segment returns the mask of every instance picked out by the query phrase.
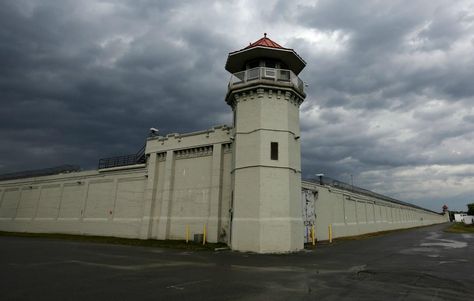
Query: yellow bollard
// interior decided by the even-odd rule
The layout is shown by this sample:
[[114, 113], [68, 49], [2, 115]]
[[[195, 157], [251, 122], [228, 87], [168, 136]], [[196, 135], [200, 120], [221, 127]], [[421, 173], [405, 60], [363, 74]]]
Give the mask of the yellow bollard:
[[206, 243], [206, 224], [204, 224], [203, 229], [203, 245], [207, 244]]
[[190, 242], [189, 241], [189, 225], [186, 225], [186, 243]]
[[313, 224], [312, 226], [311, 233], [312, 243], [313, 247], [315, 244], [315, 228]]
[[328, 227], [329, 237], [329, 243], [332, 243], [332, 225], [331, 223]]

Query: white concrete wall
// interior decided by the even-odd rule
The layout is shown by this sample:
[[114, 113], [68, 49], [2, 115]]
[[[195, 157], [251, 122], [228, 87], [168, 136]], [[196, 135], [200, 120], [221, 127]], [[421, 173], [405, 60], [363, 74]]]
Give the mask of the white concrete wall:
[[195, 234], [202, 234], [206, 226], [208, 242], [227, 242], [229, 238], [229, 212], [232, 189], [231, 182], [232, 151], [229, 128], [221, 126], [206, 131], [184, 134], [173, 134], [166, 137], [156, 137], [148, 140], [146, 152], [149, 157], [147, 163], [141, 165], [92, 171], [88, 171], [6, 181], [0, 182], [0, 231], [62, 233], [111, 236], [136, 238], [175, 239], [185, 239], [185, 228], [189, 225], [190, 239]]
[[464, 224], [469, 224], [469, 225], [474, 223], [474, 216], [473, 216], [468, 215], [464, 216], [462, 220]]
[[230, 135], [232, 129], [225, 126], [219, 126], [205, 131], [183, 134], [171, 134], [164, 137], [156, 137], [148, 140], [146, 152], [149, 156], [149, 174], [155, 175], [149, 178], [149, 191], [145, 198], [145, 207], [150, 209], [151, 215], [143, 218], [148, 220], [148, 227], [144, 227], [141, 234], [141, 238], [168, 239], [186, 239], [186, 226], [189, 230], [189, 238], [193, 239], [194, 234], [202, 234], [206, 228], [207, 241], [212, 242], [220, 241], [227, 243], [229, 238], [229, 211], [232, 191], [231, 186], [231, 172], [232, 152]]
[[[217, 127], [210, 130], [182, 135], [176, 134], [148, 139], [146, 152], [149, 157], [146, 164], [123, 168], [81, 172], [6, 181], [0, 182], [0, 231], [63, 233], [161, 239], [186, 239], [186, 225], [190, 231], [190, 239], [196, 234], [202, 234], [205, 226], [209, 242], [229, 242], [231, 232], [230, 213], [234, 181], [241, 190], [237, 194], [241, 202], [233, 205], [241, 217], [241, 248], [260, 246], [258, 252], [269, 252], [282, 249], [289, 250], [295, 248], [295, 241], [302, 241], [305, 234], [299, 223], [301, 219], [301, 203], [292, 197], [301, 193], [297, 159], [281, 148], [280, 161], [270, 162], [268, 149], [263, 150], [265, 155], [253, 162], [254, 156], [240, 154], [240, 165], [234, 166], [231, 135], [232, 129], [225, 127]], [[328, 240], [328, 225], [333, 225], [333, 236], [338, 237], [445, 222], [448, 218], [427, 211], [304, 181], [303, 188], [319, 192], [314, 205], [316, 216], [316, 235], [319, 240]], [[258, 162], [271, 166], [282, 164], [277, 168], [260, 168], [257, 173], [250, 168], [242, 168], [237, 179], [231, 176], [234, 167], [245, 167]], [[267, 141], [280, 138], [279, 133]], [[261, 153], [249, 149], [249, 154]]]
[[440, 215], [430, 211], [399, 204], [376, 198], [328, 186], [324, 186], [308, 182], [302, 182], [303, 189], [310, 190], [317, 193], [314, 205], [316, 217], [315, 231], [317, 240], [328, 240], [329, 236], [328, 226], [332, 224], [333, 238], [351, 236], [375, 232], [421, 226], [445, 222], [449, 221], [448, 215]]
[[[167, 156], [166, 161], [159, 165], [158, 172], [162, 177], [158, 176], [157, 194], [154, 218], [154, 231], [151, 237], [162, 239], [186, 239], [186, 226], [188, 226], [190, 238], [195, 234], [202, 234], [206, 228], [208, 241], [213, 242], [222, 241], [227, 243], [228, 223], [228, 215], [230, 203], [230, 168], [231, 160], [230, 145], [218, 145], [202, 147], [195, 149], [188, 149], [174, 152], [173, 159]], [[174, 163], [168, 162], [173, 168], [167, 173], [164, 165], [169, 159]], [[169, 181], [167, 188], [165, 182], [168, 175]]]
[[464, 217], [468, 215], [466, 214], [454, 214], [454, 218], [455, 222], [462, 222]]
[[146, 170], [143, 165], [135, 169], [106, 172], [90, 171], [6, 181], [0, 182], [0, 231], [63, 233], [131, 237], [138, 237], [143, 211], [143, 198]]

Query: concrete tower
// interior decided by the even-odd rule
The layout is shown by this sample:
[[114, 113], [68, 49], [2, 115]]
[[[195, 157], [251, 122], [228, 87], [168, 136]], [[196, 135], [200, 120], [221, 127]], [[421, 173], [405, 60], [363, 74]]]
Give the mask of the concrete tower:
[[301, 177], [299, 108], [305, 97], [303, 82], [297, 76], [306, 65], [303, 59], [292, 49], [284, 48], [265, 36], [243, 49], [229, 53], [225, 68], [232, 74], [225, 101], [232, 107], [234, 115], [234, 124], [233, 209], [231, 240], [232, 249], [264, 253], [271, 252], [288, 252], [300, 250], [304, 247], [304, 234], [301, 209]]

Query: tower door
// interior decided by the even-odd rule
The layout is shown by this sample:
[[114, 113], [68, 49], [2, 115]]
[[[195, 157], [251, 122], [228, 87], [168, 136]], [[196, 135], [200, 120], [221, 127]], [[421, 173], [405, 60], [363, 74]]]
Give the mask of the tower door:
[[302, 213], [304, 225], [304, 240], [306, 244], [312, 241], [311, 233], [312, 227], [316, 225], [315, 201], [317, 198], [317, 191], [314, 191], [306, 189], [302, 189]]

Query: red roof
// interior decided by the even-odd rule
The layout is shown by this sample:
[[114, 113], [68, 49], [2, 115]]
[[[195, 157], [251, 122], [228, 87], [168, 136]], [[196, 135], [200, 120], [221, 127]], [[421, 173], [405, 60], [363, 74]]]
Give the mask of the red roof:
[[280, 60], [286, 64], [295, 74], [299, 74], [306, 64], [304, 60], [292, 49], [283, 47], [277, 43], [268, 38], [267, 38], [266, 32], [262, 38], [242, 49], [236, 51], [230, 52], [225, 67], [225, 69], [231, 73], [235, 73], [240, 71], [245, 70], [245, 62], [255, 59], [260, 59], [263, 57], [271, 58]]
[[286, 49], [277, 43], [266, 37], [266, 35], [268, 34], [264, 33], [264, 37], [260, 39], [246, 47], [244, 49], [252, 48], [254, 47], [261, 46], [273, 48], [277, 48]]

